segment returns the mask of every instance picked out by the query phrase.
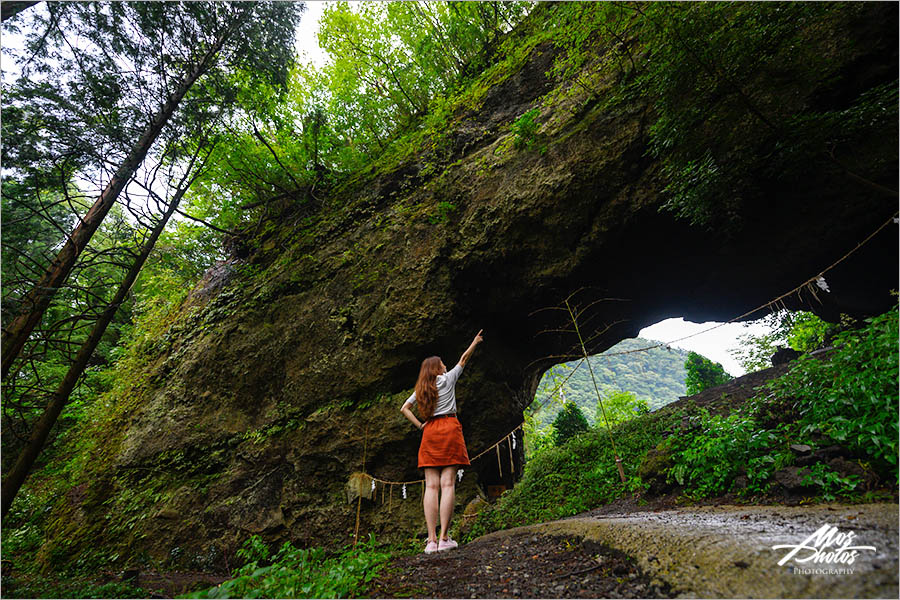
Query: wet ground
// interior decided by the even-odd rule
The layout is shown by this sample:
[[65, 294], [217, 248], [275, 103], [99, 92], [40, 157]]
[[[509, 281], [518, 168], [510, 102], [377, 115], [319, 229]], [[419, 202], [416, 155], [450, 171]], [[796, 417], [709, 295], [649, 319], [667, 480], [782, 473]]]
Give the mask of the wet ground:
[[[850, 598], [898, 598], [898, 504], [887, 503], [850, 505], [826, 504], [803, 506], [701, 506], [620, 512], [612, 511], [493, 533], [475, 541], [482, 544], [496, 543], [508, 536], [566, 536], [613, 547], [631, 557], [639, 571], [648, 575], [649, 583], [677, 597]], [[852, 563], [846, 562], [851, 551], [829, 557], [836, 560], [842, 555], [844, 562], [827, 562], [828, 554], [843, 545], [836, 534], [849, 537], [850, 545], [872, 547], [858, 550]], [[804, 542], [823, 551], [819, 559], [811, 559], [814, 548], [803, 549], [782, 565], [778, 564], [791, 548], [772, 548], [777, 545], [798, 546]], [[810, 536], [825, 525], [836, 527], [834, 543], [829, 546], [824, 541], [809, 541]]]

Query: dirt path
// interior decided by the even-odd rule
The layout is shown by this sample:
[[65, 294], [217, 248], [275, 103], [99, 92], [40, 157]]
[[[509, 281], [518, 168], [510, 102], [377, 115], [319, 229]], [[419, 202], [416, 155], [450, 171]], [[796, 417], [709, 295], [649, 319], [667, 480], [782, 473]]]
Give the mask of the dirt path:
[[[397, 561], [373, 588], [372, 596], [491, 597], [770, 597], [817, 597], [898, 598], [898, 518], [900, 507], [896, 504], [851, 505], [825, 504], [810, 506], [745, 506], [727, 505], [598, 514], [495, 532], [443, 555], [406, 557]], [[861, 549], [852, 563], [796, 562], [810, 556], [814, 550], [802, 550], [784, 564], [777, 564], [791, 549], [772, 549], [776, 545], [800, 545], [824, 525], [835, 526], [840, 534], [853, 534], [851, 546], [874, 546], [875, 550]], [[837, 548], [810, 543], [828, 552]]]
[[449, 598], [598, 598], [645, 598], [672, 597], [666, 585], [652, 584], [631, 559], [622, 553], [576, 535], [561, 536], [539, 534], [529, 531], [520, 531], [506, 535], [480, 539], [454, 550], [439, 554], [405, 557], [397, 560], [375, 581], [367, 596], [379, 598], [414, 597]]

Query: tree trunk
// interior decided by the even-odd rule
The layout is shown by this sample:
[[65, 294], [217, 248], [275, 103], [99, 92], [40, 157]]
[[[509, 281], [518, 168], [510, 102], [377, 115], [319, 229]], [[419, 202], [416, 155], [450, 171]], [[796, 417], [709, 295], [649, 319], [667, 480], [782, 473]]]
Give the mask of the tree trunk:
[[27, 312], [19, 314], [2, 333], [2, 379], [5, 380], [13, 363], [20, 353], [35, 326], [40, 322], [55, 293], [65, 282], [80, 254], [85, 248], [132, 175], [142, 162], [150, 148], [172, 116], [183, 98], [197, 80], [210, 66], [233, 28], [228, 28], [192, 71], [188, 73], [174, 93], [163, 105], [153, 118], [148, 127], [119, 167], [98, 199], [80, 221], [41, 279], [23, 299], [22, 304]]
[[7, 477], [2, 481], [2, 516], [6, 515], [16, 495], [37, 459], [50, 432], [77, 383], [94, 351], [137, 277], [160, 235], [192, 182], [192, 180], [177, 191], [160, 221], [153, 230], [126, 276], [120, 285], [111, 303], [107, 305], [79, 350], [64, 378], [55, 391], [40, 419], [34, 427], [30, 438]]

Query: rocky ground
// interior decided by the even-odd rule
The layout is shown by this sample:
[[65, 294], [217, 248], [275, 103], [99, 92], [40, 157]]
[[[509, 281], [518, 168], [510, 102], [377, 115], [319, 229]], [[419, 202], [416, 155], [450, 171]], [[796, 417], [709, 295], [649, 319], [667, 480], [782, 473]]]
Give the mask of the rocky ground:
[[629, 556], [607, 546], [573, 536], [555, 536], [522, 532], [505, 537], [483, 538], [450, 551], [429, 555], [422, 554], [401, 558], [392, 563], [372, 585], [369, 596], [379, 598], [410, 597], [455, 598], [614, 598], [671, 597], [667, 585], [654, 585]]

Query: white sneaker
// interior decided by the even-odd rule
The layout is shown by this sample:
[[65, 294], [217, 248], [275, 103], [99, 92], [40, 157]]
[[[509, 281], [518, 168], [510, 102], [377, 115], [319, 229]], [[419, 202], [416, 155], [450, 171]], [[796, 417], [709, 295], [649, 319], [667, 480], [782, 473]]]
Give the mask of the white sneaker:
[[448, 537], [446, 540], [439, 540], [437, 551], [440, 552], [448, 551], [458, 547], [457, 542]]

